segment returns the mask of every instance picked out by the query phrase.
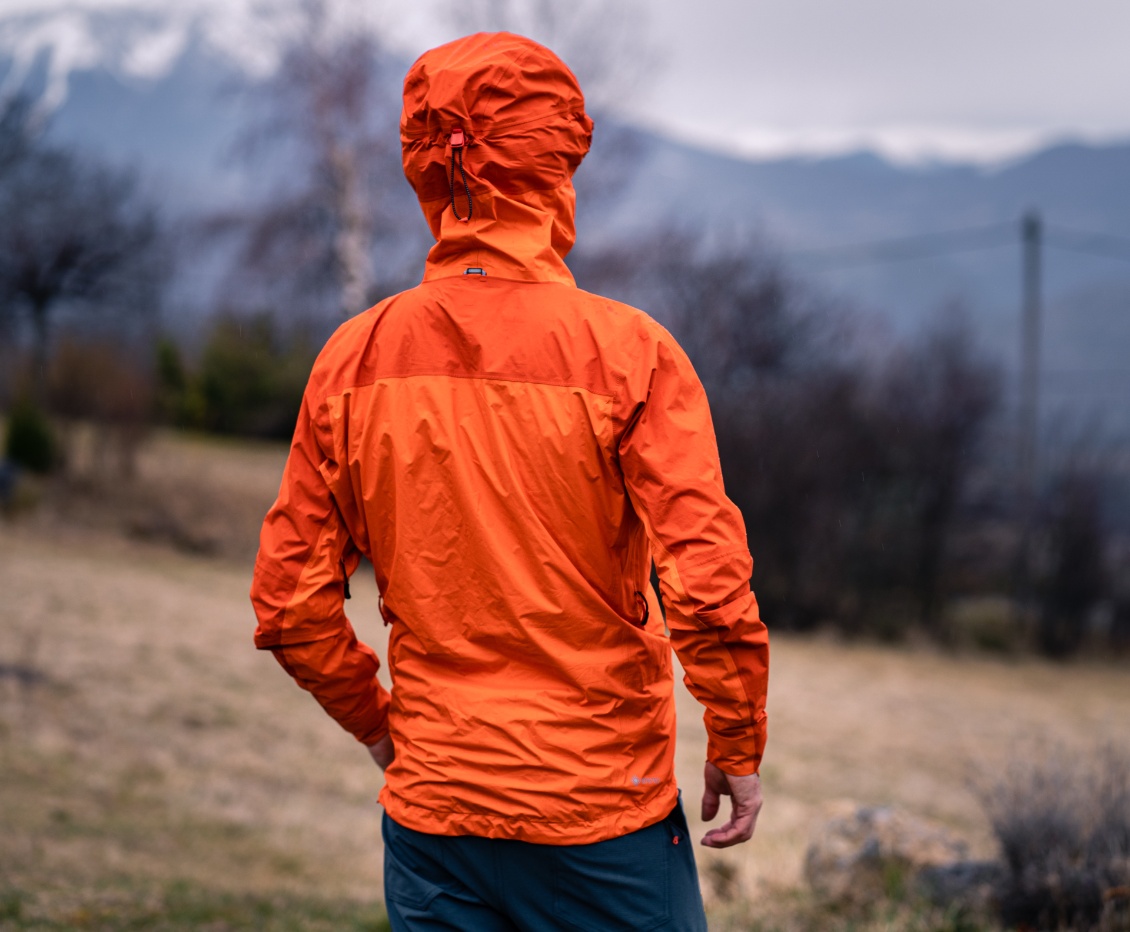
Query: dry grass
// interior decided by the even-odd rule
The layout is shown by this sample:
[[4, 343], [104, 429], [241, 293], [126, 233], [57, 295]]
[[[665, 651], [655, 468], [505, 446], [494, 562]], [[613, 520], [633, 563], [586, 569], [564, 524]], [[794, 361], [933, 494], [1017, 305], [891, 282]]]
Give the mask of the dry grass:
[[[231, 897], [322, 897], [363, 905], [380, 897], [379, 774], [359, 748], [250, 641], [254, 623], [246, 594], [255, 529], [277, 486], [285, 450], [161, 435], [145, 451], [132, 521], [145, 517], [146, 502], [162, 501], [187, 536], [220, 536], [213, 556], [178, 551], [176, 535], [142, 542], [121, 535], [120, 494], [83, 494], [83, 511], [71, 516], [54, 507], [0, 528], [0, 923], [4, 927], [4, 891], [20, 891], [25, 915], [83, 916], [100, 903], [166, 897], [172, 883]], [[763, 771], [767, 801], [754, 843], [722, 853], [699, 851], [708, 897], [718, 927], [805, 928], [800, 872], [808, 831], [828, 803], [845, 798], [868, 804], [895, 804], [948, 823], [972, 841], [975, 855], [994, 853], [970, 780], [1002, 772], [1010, 762], [1057, 745], [1065, 755], [1083, 754], [1098, 743], [1124, 741], [1130, 714], [1130, 672], [1108, 665], [1059, 666], [1032, 659], [994, 659], [778, 636], [773, 644], [770, 751]], [[699, 710], [683, 693], [678, 772], [694, 824], [704, 747]], [[360, 633], [381, 652], [384, 640], [373, 584], [357, 584], [349, 612]], [[870, 928], [913, 928], [904, 920], [887, 918]]]
[[141, 446], [136, 463], [136, 477], [125, 483], [119, 479], [116, 460], [100, 455], [99, 434], [86, 425], [75, 425], [64, 431], [68, 462], [67, 478], [48, 487], [33, 522], [43, 530], [64, 535], [75, 529], [101, 530], [190, 552], [242, 560], [253, 558], [257, 545], [259, 524], [277, 491], [286, 452], [286, 445], [159, 431]]

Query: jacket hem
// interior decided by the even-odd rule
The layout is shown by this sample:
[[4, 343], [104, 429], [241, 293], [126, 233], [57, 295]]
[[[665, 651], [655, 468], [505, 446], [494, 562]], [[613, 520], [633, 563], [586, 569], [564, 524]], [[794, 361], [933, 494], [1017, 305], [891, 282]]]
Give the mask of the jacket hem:
[[644, 805], [611, 811], [592, 819], [575, 818], [559, 821], [529, 817], [450, 810], [431, 809], [407, 802], [393, 795], [386, 786], [380, 793], [379, 801], [393, 821], [405, 827], [422, 833], [445, 836], [471, 836], [522, 841], [537, 844], [562, 846], [595, 843], [628, 834], [662, 821], [670, 812], [678, 800], [678, 788], [672, 784], [669, 789], [650, 797]]

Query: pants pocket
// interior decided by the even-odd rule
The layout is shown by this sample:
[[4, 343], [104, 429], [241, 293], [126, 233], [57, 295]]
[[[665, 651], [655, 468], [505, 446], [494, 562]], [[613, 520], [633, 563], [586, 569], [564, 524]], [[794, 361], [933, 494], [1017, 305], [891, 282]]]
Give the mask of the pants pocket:
[[436, 896], [443, 892], [442, 888], [424, 877], [435, 867], [434, 853], [423, 849], [427, 846], [414, 845], [411, 832], [396, 824], [385, 814], [382, 827], [385, 842], [384, 865], [385, 899], [415, 911], [425, 911]]

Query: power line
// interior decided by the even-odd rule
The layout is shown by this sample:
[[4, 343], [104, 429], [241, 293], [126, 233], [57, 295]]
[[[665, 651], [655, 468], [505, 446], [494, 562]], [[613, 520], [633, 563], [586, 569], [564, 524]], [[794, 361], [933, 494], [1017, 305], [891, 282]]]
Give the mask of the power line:
[[[845, 267], [932, 258], [963, 252], [981, 251], [1015, 244], [1017, 240], [1014, 223], [1002, 222], [983, 226], [906, 236], [833, 247], [786, 251], [787, 258], [818, 263], [825, 267]], [[1113, 234], [1075, 231], [1058, 226], [1046, 225], [1043, 237], [1044, 245], [1067, 251], [1130, 262], [1130, 238]]]
[[995, 223], [984, 226], [900, 237], [844, 246], [802, 250], [786, 253], [791, 258], [817, 261], [824, 265], [844, 266], [930, 258], [960, 252], [997, 248], [1015, 243], [1015, 229], [1013, 223]]
[[1050, 227], [1047, 245], [1063, 250], [1122, 261], [1130, 262], [1130, 238], [1108, 233], [1092, 233], [1069, 230], [1058, 226]]
[[1122, 368], [1060, 368], [1056, 369], [1045, 369], [1044, 378], [1053, 377], [1059, 378], [1068, 377], [1130, 377], [1130, 369]]

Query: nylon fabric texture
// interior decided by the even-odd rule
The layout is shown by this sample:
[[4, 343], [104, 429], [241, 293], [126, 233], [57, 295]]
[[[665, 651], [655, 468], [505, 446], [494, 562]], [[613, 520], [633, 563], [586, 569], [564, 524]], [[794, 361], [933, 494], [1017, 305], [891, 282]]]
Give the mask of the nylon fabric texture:
[[[358, 740], [370, 745], [390, 731], [396, 751], [380, 799], [392, 819], [413, 831], [564, 845], [604, 841], [662, 821], [676, 803], [672, 645], [679, 655], [688, 687], [705, 708], [709, 759], [729, 774], [756, 773], [764, 749], [768, 642], [749, 583], [752, 567], [740, 513], [725, 495], [707, 398], [689, 360], [669, 333], [642, 311], [578, 289], [563, 260], [574, 240], [572, 173], [587, 152], [592, 130], [576, 80], [554, 54], [527, 39], [503, 33], [473, 35], [423, 55], [407, 74], [401, 131], [405, 170], [435, 237], [421, 285], [381, 302], [339, 327], [313, 365], [278, 498], [264, 521], [251, 595], [258, 619], [255, 639]], [[391, 696], [378, 685], [376, 654], [358, 640], [344, 610], [344, 584], [365, 555], [373, 564], [390, 633]], [[450, 206], [450, 139], [456, 127], [466, 135], [464, 163], [474, 207], [471, 222], [458, 222]], [[649, 579], [654, 559], [667, 612], [666, 626]]]

